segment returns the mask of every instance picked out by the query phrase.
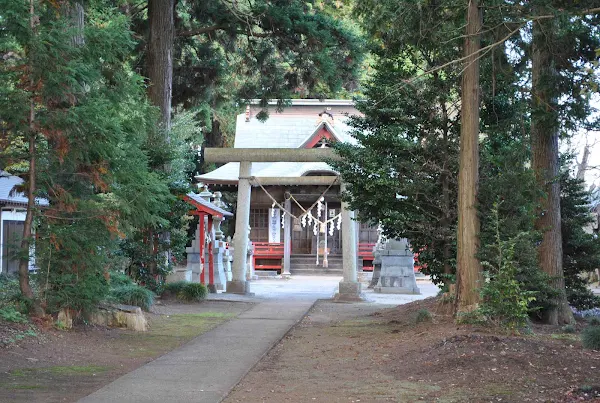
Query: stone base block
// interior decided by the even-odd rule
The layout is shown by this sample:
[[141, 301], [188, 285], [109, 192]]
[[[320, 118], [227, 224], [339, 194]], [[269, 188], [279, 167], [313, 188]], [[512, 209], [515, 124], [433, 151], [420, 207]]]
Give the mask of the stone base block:
[[89, 322], [95, 324], [103, 326], [126, 328], [130, 330], [144, 332], [148, 330], [148, 322], [143, 312], [139, 307], [135, 307], [123, 305], [115, 305], [112, 307], [102, 307], [88, 317]]
[[245, 295], [247, 294], [251, 294], [250, 289], [250, 283], [247, 281], [228, 281], [227, 284], [226, 289], [226, 293], [235, 294], [241, 294]]
[[355, 282], [345, 282], [343, 281], [339, 283], [339, 291], [334, 297], [334, 301], [347, 302], [352, 302], [363, 301], [360, 295], [361, 293], [361, 283]]
[[413, 288], [399, 287], [392, 287], [376, 286], [374, 289], [375, 292], [385, 294], [405, 294], [420, 295], [421, 293], [418, 287]]

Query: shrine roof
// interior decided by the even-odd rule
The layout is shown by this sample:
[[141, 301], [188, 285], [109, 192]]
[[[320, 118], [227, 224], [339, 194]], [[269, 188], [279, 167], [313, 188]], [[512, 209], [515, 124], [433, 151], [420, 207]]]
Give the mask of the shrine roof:
[[212, 213], [210, 214], [216, 213], [216, 215], [220, 215], [225, 217], [234, 215], [232, 213], [225, 210], [211, 202], [205, 199], [198, 194], [190, 192], [185, 196], [193, 201], [195, 206], [205, 212]]
[[[27, 205], [28, 201], [27, 197], [21, 192], [14, 191], [14, 188], [24, 182], [20, 177], [11, 175], [7, 172], [0, 170], [0, 205], [17, 205], [22, 206]], [[47, 199], [43, 198], [36, 198], [36, 204], [43, 206], [48, 206], [49, 204]]]
[[[237, 116], [234, 148], [304, 148], [319, 131], [325, 129], [338, 141], [356, 144], [356, 139], [350, 135], [352, 130], [348, 123], [350, 116], [359, 114], [350, 100], [292, 100], [292, 105], [287, 107], [281, 112], [276, 112], [274, 103], [270, 103], [269, 110], [269, 118], [263, 122], [259, 121], [256, 117], [261, 108], [254, 103], [248, 106], [246, 112]], [[272, 163], [252, 163], [251, 175], [258, 178], [263, 177], [297, 177], [306, 175], [312, 172], [322, 172], [335, 173], [331, 166], [323, 162], [300, 163], [282, 162]], [[239, 173], [239, 163], [228, 163], [213, 171], [199, 176], [200, 180], [207, 183], [220, 184], [237, 184]]]

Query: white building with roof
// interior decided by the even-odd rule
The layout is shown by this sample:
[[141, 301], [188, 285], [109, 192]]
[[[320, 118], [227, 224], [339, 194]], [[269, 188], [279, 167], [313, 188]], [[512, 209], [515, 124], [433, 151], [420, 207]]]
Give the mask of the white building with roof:
[[[14, 274], [18, 272], [18, 261], [15, 257], [19, 250], [22, 237], [28, 199], [23, 193], [16, 190], [24, 182], [21, 178], [0, 170], [0, 273]], [[48, 206], [48, 200], [39, 198], [35, 202], [40, 206]], [[30, 270], [33, 269], [33, 261], [31, 258], [30, 263]]]
[[[340, 186], [335, 170], [325, 162], [252, 162], [250, 172], [253, 186], [250, 199], [250, 239], [254, 246], [254, 262], [256, 270], [266, 270], [279, 273], [304, 274], [342, 274], [342, 233], [345, 228], [341, 218]], [[327, 148], [333, 142], [356, 142], [351, 133], [352, 129], [348, 124], [351, 116], [359, 114], [351, 100], [293, 100], [282, 112], [277, 112], [275, 102], [269, 105], [269, 118], [264, 122], [257, 119], [257, 114], [263, 109], [256, 103], [249, 105], [244, 113], [237, 116], [234, 149], [261, 149], [266, 153], [271, 149], [298, 149]], [[201, 182], [223, 190], [231, 190], [239, 184], [240, 162], [230, 162], [212, 171], [195, 177]], [[372, 249], [377, 239], [377, 229], [361, 224], [358, 234], [360, 266], [368, 270], [372, 267]], [[306, 176], [332, 177], [329, 184], [315, 185], [301, 185], [293, 180]], [[261, 179], [277, 178], [286, 185], [261, 184]], [[288, 263], [284, 258], [285, 250], [291, 254]]]

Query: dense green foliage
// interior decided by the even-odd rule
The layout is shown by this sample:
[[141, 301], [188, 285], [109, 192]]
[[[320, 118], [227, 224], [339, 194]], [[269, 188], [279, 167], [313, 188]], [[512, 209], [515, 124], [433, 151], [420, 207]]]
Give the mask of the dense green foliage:
[[147, 288], [137, 284], [127, 275], [117, 272], [111, 272], [109, 283], [110, 286], [107, 298], [109, 302], [121, 304], [138, 306], [147, 312], [154, 303], [155, 294]]
[[137, 306], [141, 308], [145, 311], [148, 311], [154, 302], [154, 296], [153, 292], [146, 288], [135, 284], [129, 284], [127, 285], [122, 285], [110, 289], [109, 296], [111, 301], [121, 304]]
[[[231, 132], [240, 100], [254, 98], [267, 99], [306, 96], [320, 97], [355, 91], [363, 53], [360, 36], [352, 23], [332, 16], [331, 5], [321, 8], [310, 2], [257, 2], [250, 4], [178, 1], [175, 13], [173, 124], [168, 133], [159, 128], [159, 113], [148, 101], [146, 90], [153, 84], [147, 82], [148, 14], [145, 2], [95, 0], [80, 2], [67, 0], [52, 2], [34, 0], [30, 3], [0, 0], [0, 168], [27, 180], [22, 190], [31, 183], [37, 196], [49, 200], [48, 209], [34, 209], [36, 264], [39, 270], [37, 297], [49, 313], [68, 307], [79, 313], [89, 311], [110, 294], [121, 301], [149, 300], [148, 294], [129, 284], [115, 285], [106, 281], [108, 270], [123, 270], [139, 284], [159, 291], [167, 273], [185, 257], [185, 247], [188, 242], [189, 207], [179, 196], [190, 191], [190, 178], [199, 167], [197, 148], [206, 136], [209, 145], [225, 145], [224, 137]], [[206, 290], [189, 288], [189, 298], [202, 298]]]
[[600, 326], [594, 326], [590, 325], [584, 329], [581, 335], [582, 345], [583, 343], [584, 348], [596, 350], [600, 350]]
[[600, 242], [595, 234], [586, 232], [585, 228], [589, 226], [593, 219], [590, 213], [590, 194], [585, 189], [582, 181], [572, 178], [566, 170], [561, 177], [561, 184], [562, 194], [561, 201], [563, 256], [563, 265], [565, 272], [565, 277], [567, 296], [570, 304], [579, 310], [589, 309], [600, 305], [600, 298], [592, 293], [588, 286], [586, 275], [599, 268], [600, 254]]
[[162, 296], [171, 297], [176, 297], [183, 289], [186, 286], [187, 282], [185, 281], [177, 281], [175, 282], [165, 283], [162, 288], [162, 292], [161, 294]]
[[528, 234], [524, 234], [513, 239], [502, 241], [500, 227], [505, 225], [505, 220], [501, 222], [499, 216], [499, 204], [495, 204], [492, 210], [492, 221], [495, 226], [496, 232], [495, 242], [488, 247], [494, 250], [495, 259], [491, 261], [482, 261], [485, 272], [485, 283], [481, 288], [482, 302], [479, 309], [483, 316], [513, 331], [525, 325], [529, 316], [531, 302], [536, 300], [536, 291], [523, 291], [523, 284], [518, 280], [515, 253], [516, 244], [523, 242], [528, 243]]
[[[448, 1], [423, 4], [410, 1], [365, 1], [357, 5], [357, 16], [372, 39], [375, 72], [366, 85], [365, 99], [356, 104], [362, 115], [352, 120], [357, 145], [341, 144], [336, 147], [343, 160], [332, 163], [340, 172], [347, 185], [346, 199], [359, 213], [361, 220], [382, 225], [387, 236], [408, 238], [425, 272], [448, 289], [454, 280], [456, 261], [457, 190], [460, 113], [460, 77], [465, 64], [461, 62], [466, 2]], [[597, 57], [592, 51], [600, 46], [597, 28], [597, 14], [580, 18], [577, 13], [594, 2], [567, 5], [557, 1], [539, 0], [519, 7], [510, 2], [499, 0], [485, 3], [482, 41], [487, 50], [481, 54], [480, 178], [478, 199], [481, 224], [479, 256], [482, 261], [495, 262], [495, 273], [490, 273], [483, 297], [503, 309], [487, 313], [502, 320], [513, 313], [517, 316], [507, 322], [512, 326], [523, 322], [525, 313], [536, 316], [553, 307], [558, 291], [550, 286], [551, 278], [540, 270], [536, 252], [542, 235], [534, 230], [534, 223], [545, 195], [537, 184], [531, 165], [532, 152], [529, 137], [532, 113], [531, 106], [531, 35], [529, 22], [541, 9], [551, 13], [555, 8], [574, 13], [577, 17], [562, 13], [556, 22], [561, 29], [552, 45], [556, 51], [553, 57], [561, 74], [557, 82], [560, 128], [567, 137], [583, 126], [590, 126], [589, 116], [592, 110], [589, 93], [580, 90], [585, 83], [595, 83], [598, 78], [588, 67]], [[583, 190], [563, 181], [563, 242], [567, 290], [571, 303], [582, 307], [597, 304], [587, 291], [585, 281], [578, 275], [600, 267], [599, 241], [581, 230], [589, 218]], [[510, 260], [500, 254], [500, 244], [509, 252]], [[497, 218], [492, 212], [498, 202]], [[512, 296], [508, 301], [504, 297], [505, 292]]]
[[[137, 228], [144, 226], [166, 226], [171, 197], [166, 182], [151, 171], [147, 148], [151, 146], [155, 124], [154, 111], [146, 101], [142, 77], [133, 72], [128, 62], [135, 44], [128, 19], [102, 2], [87, 3], [85, 26], [80, 33], [67, 11], [42, 2], [34, 3], [35, 17], [33, 28], [17, 30], [15, 26], [27, 27], [31, 17], [29, 8], [8, 1], [5, 23], [9, 29], [4, 31], [2, 47], [16, 56], [4, 68], [12, 74], [2, 75], [2, 117], [7, 133], [6, 139], [14, 148], [2, 155], [1, 165], [18, 172], [30, 150], [25, 141], [32, 136], [35, 140], [36, 178], [38, 194], [47, 198], [51, 204], [37, 219], [36, 262], [41, 269], [40, 284], [44, 284], [43, 299], [50, 313], [67, 307], [79, 312], [88, 311], [104, 298], [109, 289], [103, 273], [112, 265], [112, 257], [118, 254], [119, 239], [134, 235]], [[33, 120], [27, 121], [31, 105], [23, 99], [31, 99], [35, 110]], [[75, 44], [77, 34], [84, 38], [84, 44]], [[19, 80], [33, 83], [26, 86], [15, 85]]]
[[184, 301], [193, 302], [200, 301], [206, 298], [208, 291], [205, 285], [198, 283], [186, 283], [182, 288], [177, 294], [177, 298]]

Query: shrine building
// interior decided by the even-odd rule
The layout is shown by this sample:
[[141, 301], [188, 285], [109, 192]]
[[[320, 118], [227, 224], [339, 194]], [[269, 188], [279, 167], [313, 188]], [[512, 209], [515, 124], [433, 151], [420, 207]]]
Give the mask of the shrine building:
[[[249, 239], [252, 243], [251, 253], [255, 271], [264, 271], [285, 275], [343, 274], [344, 232], [350, 230], [355, 232], [351, 242], [357, 242], [352, 251], [358, 270], [372, 270], [373, 248], [378, 238], [377, 228], [354, 222], [348, 223], [348, 216], [344, 217], [340, 198], [341, 184], [337, 174], [332, 167], [325, 162], [289, 162], [283, 157], [275, 162], [251, 162], [248, 176], [242, 178], [243, 162], [229, 162], [210, 172], [196, 177], [199, 181], [217, 190], [235, 190], [240, 184], [240, 179], [247, 180], [250, 185], [249, 222]], [[325, 149], [335, 142], [357, 142], [350, 134], [352, 129], [348, 124], [349, 116], [359, 114], [350, 100], [294, 100], [281, 112], [277, 112], [275, 103], [269, 105], [269, 118], [263, 122], [256, 118], [262, 108], [256, 104], [249, 105], [244, 113], [237, 116], [234, 149], [258, 149], [269, 158], [269, 148], [275, 154], [285, 149]]]

